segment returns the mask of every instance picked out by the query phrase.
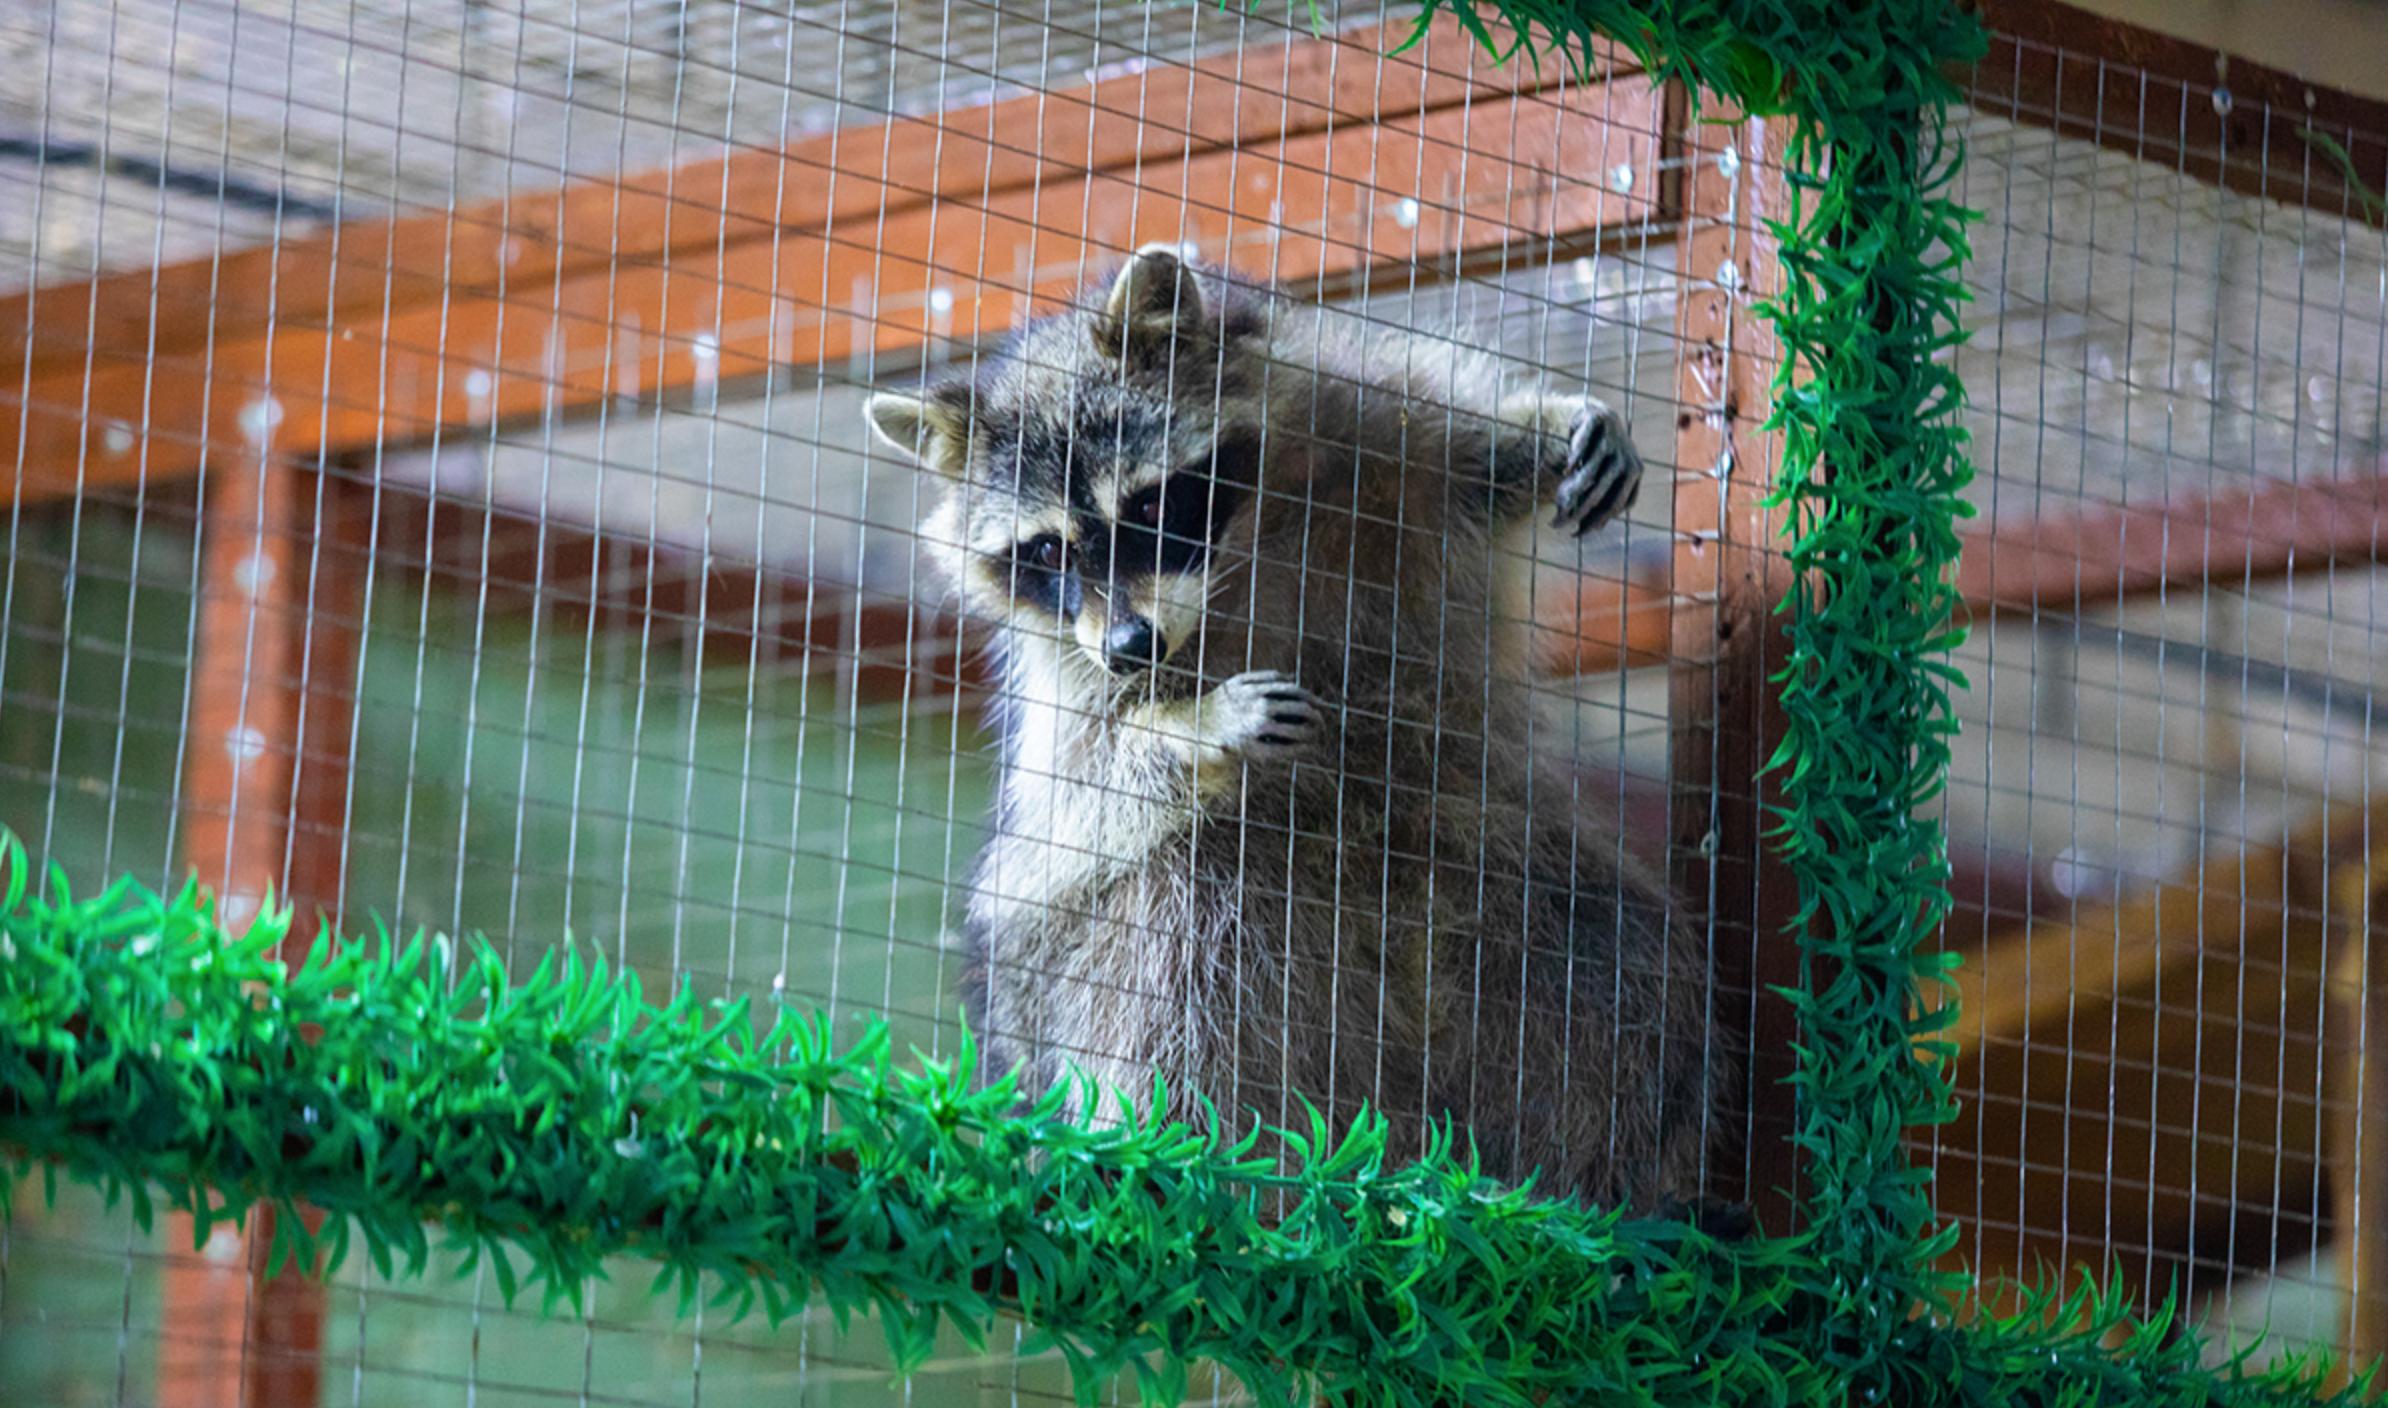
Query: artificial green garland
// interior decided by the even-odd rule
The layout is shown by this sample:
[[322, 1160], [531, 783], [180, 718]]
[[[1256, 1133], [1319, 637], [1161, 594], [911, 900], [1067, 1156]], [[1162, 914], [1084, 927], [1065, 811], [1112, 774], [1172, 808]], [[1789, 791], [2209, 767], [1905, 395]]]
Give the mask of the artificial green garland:
[[[1852, 1365], [1832, 1357], [1848, 1339], [1829, 1241], [1795, 1236], [1720, 1247], [1689, 1225], [1623, 1218], [1488, 1185], [1451, 1146], [1392, 1170], [1376, 1120], [1337, 1136], [1318, 1123], [1261, 1144], [1154, 1122], [1094, 1130], [962, 1080], [970, 1056], [896, 1063], [881, 1028], [839, 1051], [818, 1022], [789, 1015], [759, 1036], [743, 1004], [645, 1001], [636, 981], [564, 954], [513, 983], [487, 946], [322, 940], [296, 967], [273, 958], [288, 919], [270, 909], [241, 936], [223, 932], [195, 886], [164, 899], [127, 880], [84, 901], [32, 891], [22, 850], [0, 832], [0, 1216], [16, 1183], [37, 1166], [127, 1199], [145, 1229], [158, 1206], [193, 1214], [197, 1239], [260, 1203], [276, 1207], [274, 1257], [330, 1268], [360, 1247], [383, 1276], [422, 1273], [436, 1239], [488, 1268], [509, 1303], [526, 1286], [567, 1302], [621, 1254], [657, 1263], [656, 1287], [776, 1322], [811, 1306], [875, 1317], [900, 1369], [921, 1363], [944, 1324], [979, 1344], [1000, 1313], [1017, 1313], [1066, 1358], [1082, 1401], [1127, 1369], [1148, 1405], [1179, 1401], [1191, 1362], [1216, 1362], [1268, 1403], [1708, 1405], [1866, 1402]], [[2079, 1300], [2062, 1311], [1958, 1328], [1927, 1315], [1902, 1340], [1899, 1403], [2256, 1405], [2312, 1390], [2321, 1368], [2292, 1366], [2256, 1378], [2202, 1368], [2194, 1345], [2148, 1325], [2119, 1353], [2099, 1348], [2120, 1302]]]
[[978, 1344], [1003, 1308], [1015, 1311], [1067, 1358], [1082, 1397], [1131, 1368], [1146, 1402], [1176, 1402], [1192, 1361], [1217, 1362], [1269, 1403], [1299, 1403], [1320, 1392], [1354, 1404], [1808, 1402], [1825, 1383], [1797, 1344], [1779, 1337], [1799, 1258], [1788, 1246], [1721, 1249], [1687, 1225], [1626, 1220], [1490, 1185], [1449, 1147], [1399, 1170], [1385, 1167], [1379, 1121], [1333, 1135], [1318, 1120], [1263, 1147], [1156, 1121], [1091, 1129], [1062, 1118], [1058, 1094], [1023, 1114], [1009, 1085], [969, 1089], [970, 1051], [898, 1065], [881, 1029], [839, 1051], [820, 1022], [787, 1015], [760, 1037], [743, 1003], [644, 1002], [636, 979], [553, 954], [517, 983], [486, 946], [322, 942], [295, 968], [272, 957], [288, 921], [270, 912], [241, 937], [222, 932], [195, 886], [164, 900], [128, 881], [85, 901], [29, 894], [22, 851], [0, 838], [0, 1149], [129, 1198], [144, 1227], [156, 1202], [195, 1214], [198, 1234], [258, 1203], [325, 1213], [319, 1234], [296, 1214], [275, 1218], [276, 1256], [337, 1263], [360, 1243], [380, 1273], [421, 1272], [436, 1234], [488, 1268], [509, 1302], [523, 1284], [569, 1300], [617, 1254], [658, 1263], [657, 1285], [778, 1321], [811, 1305], [876, 1315], [900, 1369], [924, 1360], [942, 1323]]
[[[1271, 1154], [1172, 1126], [1092, 1131], [959, 1083], [966, 1060], [898, 1069], [880, 1036], [839, 1053], [816, 1024], [789, 1019], [758, 1040], [742, 1010], [642, 1002], [635, 985], [565, 959], [510, 987], [493, 958], [430, 945], [324, 943], [296, 970], [267, 957], [281, 921], [223, 936], [193, 890], [163, 901], [127, 884], [86, 903], [30, 895], [13, 841], [0, 868], [0, 1148], [135, 1199], [226, 1217], [259, 1200], [326, 1210], [321, 1250], [422, 1266], [426, 1221], [482, 1256], [510, 1295], [517, 1271], [566, 1296], [611, 1253], [655, 1259], [665, 1281], [779, 1318], [809, 1302], [876, 1312], [902, 1365], [917, 1361], [940, 1322], [979, 1332], [1014, 1309], [1067, 1353], [1082, 1393], [1129, 1365], [1147, 1402], [1177, 1397], [1190, 1358], [1216, 1360], [1272, 1403], [1323, 1390], [1356, 1402], [2255, 1404], [2316, 1393], [2323, 1365], [2208, 1371], [2162, 1322], [2130, 1328], [2112, 1296], [2036, 1301], [2016, 1319], [1959, 1321], [1961, 1285], [1936, 1267], [1949, 1245], [1904, 1140], [1952, 1108], [1944, 1070], [1914, 1055], [1947, 1020], [1924, 1000], [1941, 964], [1921, 944], [1948, 906], [1943, 838], [1919, 813], [1946, 776], [1962, 440], [1955, 373], [1932, 357], [1955, 342], [1966, 214], [1949, 199], [1948, 67], [1979, 52], [1979, 29], [1944, 0], [1487, 0], [1525, 40], [1588, 67], [1596, 33], [1621, 41], [1655, 73], [1788, 123], [1792, 218], [1777, 228], [1787, 292], [1766, 310], [1786, 355], [1775, 406], [1794, 569], [1779, 842], [1803, 889], [1798, 1140], [1811, 1165], [1803, 1233], [1742, 1246], [1487, 1189], [1449, 1149], [1399, 1171], [1381, 1167], [1377, 1128], [1291, 1135], [1293, 1175]], [[1476, 0], [1425, 0], [1485, 39]], [[285, 1252], [317, 1252], [301, 1218], [282, 1217]]]
[[[1785, 277], [1782, 298], [1762, 308], [1782, 349], [1770, 426], [1784, 437], [1776, 502], [1788, 508], [1793, 594], [1785, 604], [1791, 656], [1780, 682], [1788, 729], [1773, 760], [1786, 798], [1774, 833], [1800, 888], [1801, 987], [1789, 993], [1805, 1042], [1797, 1083], [1797, 1134], [1810, 1173], [1803, 1214], [1819, 1269], [1815, 1347], [1862, 1401], [1916, 1395], [1918, 1307], [1951, 1305], [1959, 1284], [1935, 1266], [1951, 1241], [1937, 1229], [1924, 1174], [1906, 1158], [1907, 1131], [1952, 1114], [1945, 1069], [1915, 1053], [1953, 1014], [1921, 992], [1940, 965], [1921, 945], [1949, 908], [1944, 836], [1921, 809], [1944, 785], [1953, 731], [1956, 529], [1969, 470], [1955, 417], [1964, 399], [1953, 367], [1933, 355], [1957, 343], [1968, 213], [1946, 195], [1959, 158], [1944, 123], [1956, 90], [1944, 70], [1982, 52], [1980, 28], [1946, 0], [1680, 0], [1659, 5], [1590, 0], [1498, 0], [1497, 7], [1524, 44], [1537, 33], [1588, 72], [1596, 34], [1623, 42], [1649, 70], [1757, 116], [1783, 117], [1789, 218], [1772, 224]], [[1491, 42], [1473, 0], [1428, 0], [1428, 14], [1447, 5], [1465, 28]]]

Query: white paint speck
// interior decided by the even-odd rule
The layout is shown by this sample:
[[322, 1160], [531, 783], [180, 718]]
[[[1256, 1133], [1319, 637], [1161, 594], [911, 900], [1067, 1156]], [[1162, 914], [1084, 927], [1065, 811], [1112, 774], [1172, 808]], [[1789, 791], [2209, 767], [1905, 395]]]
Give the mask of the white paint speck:
[[2050, 878], [2059, 893], [2068, 898], [2079, 898], [2087, 895], [2107, 893], [2113, 889], [2116, 877], [2112, 867], [2097, 863], [2076, 848], [2067, 848], [2051, 863]]
[[261, 594], [274, 580], [277, 570], [272, 558], [261, 552], [255, 552], [245, 557], [234, 566], [232, 575], [236, 587], [247, 596], [254, 598]]
[[226, 739], [226, 751], [236, 764], [245, 765], [254, 761], [264, 753], [266, 745], [264, 733], [252, 726], [241, 726], [228, 732]]
[[1398, 227], [1405, 229], [1415, 229], [1420, 221], [1421, 208], [1418, 201], [1413, 198], [1404, 197], [1396, 205], [1393, 218]]
[[269, 440], [274, 430], [284, 418], [284, 409], [276, 398], [266, 395], [248, 403], [239, 414], [239, 425], [245, 437], [253, 444], [262, 445]]
[[[224, 928], [237, 932], [244, 931], [262, 908], [262, 896], [242, 890], [226, 896], [219, 905], [219, 921]], [[212, 962], [212, 954], [202, 954], [202, 958]]]

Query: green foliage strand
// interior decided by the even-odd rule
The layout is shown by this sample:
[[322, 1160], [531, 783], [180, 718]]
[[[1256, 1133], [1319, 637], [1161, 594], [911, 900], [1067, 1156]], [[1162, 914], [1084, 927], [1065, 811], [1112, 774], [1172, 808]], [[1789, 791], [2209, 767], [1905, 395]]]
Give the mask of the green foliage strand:
[[[1787, 509], [1794, 584], [1785, 615], [1791, 659], [1779, 682], [1788, 728], [1771, 763], [1784, 791], [1774, 836], [1800, 886], [1801, 985], [1783, 994], [1800, 1018], [1797, 1137], [1810, 1169], [1802, 1222], [1814, 1232], [1823, 1358], [1845, 1369], [1851, 1394], [1872, 1400], [1904, 1387], [1927, 1325], [1916, 1309], [1952, 1307], [1961, 1286], [1935, 1265], [1949, 1244], [1904, 1145], [1911, 1127], [1947, 1118], [1952, 1108], [1944, 1069], [1915, 1055], [1949, 1015], [1925, 997], [1942, 964], [1921, 945], [1948, 908], [1944, 836], [1921, 811], [1946, 776], [1953, 716], [1956, 520], [1966, 513], [1962, 385], [1940, 352], [1957, 343], [1968, 213], [1946, 194], [1959, 155], [1944, 126], [1954, 89], [1944, 71], [1981, 53], [1980, 28], [1947, 0], [1671, 0], [1496, 0], [1521, 45], [1542, 43], [1587, 66], [1596, 33], [1620, 40], [1651, 70], [1755, 115], [1781, 115], [1790, 212], [1770, 226], [1779, 243], [1784, 289], [1764, 308], [1782, 349], [1771, 421], [1785, 447], [1774, 501]], [[1429, 0], [1483, 38], [1490, 35], [1472, 0]]]
[[[1948, 960], [1925, 946], [1949, 908], [1945, 837], [1925, 811], [1947, 777], [1962, 605], [1952, 585], [1970, 471], [1957, 415], [1965, 396], [1948, 351], [1959, 344], [1969, 213], [1950, 196], [1961, 152], [1947, 124], [1956, 71], [1984, 52], [1981, 26], [1949, 0], [1429, 0], [1420, 23], [1445, 10], [1495, 52], [1551, 53], [1589, 74], [1600, 35], [1622, 42], [1650, 72], [1751, 115], [1779, 116], [1790, 211], [1774, 223], [1785, 286], [1762, 311], [1781, 346], [1770, 425], [1784, 440], [1775, 504], [1785, 508], [1793, 589], [1783, 607], [1790, 661], [1778, 680], [1788, 728], [1771, 762], [1785, 796], [1772, 834], [1799, 886], [1800, 985], [1783, 993], [1800, 1019], [1796, 1138], [1807, 1160], [1799, 1305], [1820, 1315], [1785, 1330], [1838, 1376], [1834, 1399], [1859, 1403], [2239, 1403], [2308, 1395], [2321, 1380], [2307, 1365], [2255, 1377], [2198, 1368], [2194, 1340], [2128, 1322], [2119, 1296], [2042, 1297], [2017, 1321], [1964, 1320], [1965, 1281], [1945, 1268], [1955, 1231], [1937, 1223], [1925, 1172], [1907, 1157], [1910, 1133], [1954, 1114], [1938, 1037], [1954, 1014], [1944, 988]], [[2097, 1348], [2111, 1335], [2135, 1347], [2117, 1356]], [[1498, 41], [1485, 15], [1498, 14], [1511, 37]]]
[[1320, 1392], [1354, 1404], [1778, 1404], [1811, 1401], [1821, 1377], [1776, 1330], [1789, 1313], [1783, 1248], [1720, 1248], [1688, 1226], [1625, 1219], [1494, 1187], [1448, 1146], [1403, 1169], [1384, 1167], [1382, 1122], [1365, 1119], [1337, 1138], [1318, 1120], [1259, 1145], [1156, 1120], [1092, 1129], [1063, 1118], [1057, 1097], [1023, 1111], [1010, 1085], [971, 1090], [969, 1051], [899, 1066], [881, 1026], [841, 1051], [820, 1021], [785, 1015], [762, 1036], [742, 1004], [643, 1000], [638, 982], [566, 953], [513, 983], [487, 946], [322, 939], [296, 967], [272, 957], [288, 920], [271, 914], [239, 938], [221, 931], [197, 889], [164, 899], [126, 881], [88, 900], [30, 894], [22, 851], [0, 842], [0, 1148], [126, 1198], [145, 1227], [159, 1204], [194, 1215], [198, 1239], [257, 1204], [325, 1213], [319, 1234], [297, 1215], [276, 1217], [277, 1256], [335, 1265], [359, 1246], [382, 1274], [421, 1270], [437, 1236], [488, 1270], [508, 1300], [526, 1286], [572, 1302], [610, 1256], [653, 1260], [659, 1286], [777, 1321], [813, 1306], [875, 1315], [901, 1368], [920, 1363], [945, 1325], [978, 1343], [1002, 1311], [1016, 1311], [1067, 1358], [1082, 1397], [1130, 1369], [1146, 1402], [1176, 1402], [1192, 1361], [1217, 1362], [1269, 1403], [1297, 1404]]
[[[270, 912], [241, 937], [222, 932], [197, 889], [163, 899], [127, 881], [86, 900], [32, 893], [22, 852], [0, 831], [0, 1209], [34, 1166], [127, 1199], [144, 1227], [161, 1207], [192, 1214], [196, 1241], [259, 1205], [326, 1213], [316, 1233], [300, 1215], [277, 1216], [275, 1256], [330, 1271], [360, 1247], [382, 1275], [420, 1274], [437, 1244], [484, 1265], [509, 1303], [528, 1288], [571, 1304], [615, 1256], [652, 1260], [658, 1288], [776, 1322], [812, 1307], [877, 1318], [900, 1369], [921, 1363], [947, 1324], [978, 1344], [1001, 1313], [1019, 1314], [1067, 1359], [1082, 1400], [1126, 1369], [1148, 1405], [1179, 1401], [1193, 1361], [1217, 1362], [1268, 1404], [1771, 1405], [1848, 1402], [1845, 1368], [1822, 1358], [1832, 1306], [1808, 1289], [1819, 1267], [1805, 1237], [1719, 1247], [1690, 1227], [1585, 1210], [1488, 1185], [1448, 1146], [1398, 1171], [1383, 1166], [1381, 1123], [1366, 1118], [1338, 1138], [1316, 1120], [1262, 1148], [1156, 1120], [1093, 1130], [962, 1081], [970, 1053], [898, 1066], [882, 1026], [840, 1051], [818, 1021], [788, 1015], [761, 1036], [741, 1004], [645, 1001], [637, 981], [565, 954], [512, 983], [486, 946], [324, 940], [295, 968], [272, 957], [287, 918]], [[2262, 1375], [2205, 1369], [2160, 1318], [2112, 1354], [2099, 1341], [2124, 1319], [2119, 1298], [2083, 1296], [2058, 1309], [2036, 1301], [2013, 1320], [1961, 1328], [1919, 1324], [1894, 1403], [2253, 1408], [2311, 1397], [2328, 1365], [2296, 1362]]]

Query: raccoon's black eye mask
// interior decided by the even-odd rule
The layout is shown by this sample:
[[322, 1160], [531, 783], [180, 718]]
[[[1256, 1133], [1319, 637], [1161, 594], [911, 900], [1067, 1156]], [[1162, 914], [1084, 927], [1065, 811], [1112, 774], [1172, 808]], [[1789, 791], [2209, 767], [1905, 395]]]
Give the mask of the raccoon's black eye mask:
[[1046, 531], [1016, 541], [1000, 564], [1015, 600], [1066, 616], [1076, 614], [1082, 582], [1103, 583], [1200, 569], [1224, 529], [1251, 494], [1258, 446], [1243, 436], [1223, 437], [1210, 453], [1190, 462], [1120, 503], [1115, 520], [1093, 513], [1079, 513], [1073, 541]]
[[[1213, 475], [1208, 465], [1182, 469], [1126, 499], [1112, 525], [1103, 566], [1121, 576], [1190, 572], [1199, 568], [1217, 537], [1247, 495], [1244, 487]], [[1101, 542], [1099, 529], [1093, 541]]]
[[1017, 542], [998, 567], [1008, 575], [1008, 592], [1015, 603], [1032, 606], [1065, 619], [1074, 617], [1081, 606], [1081, 583], [1068, 545], [1058, 536], [1047, 532]]

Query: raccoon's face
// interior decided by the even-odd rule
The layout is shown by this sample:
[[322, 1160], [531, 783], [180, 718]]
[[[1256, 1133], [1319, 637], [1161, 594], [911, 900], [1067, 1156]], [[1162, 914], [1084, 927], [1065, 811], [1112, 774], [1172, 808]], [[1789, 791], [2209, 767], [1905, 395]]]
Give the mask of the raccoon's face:
[[975, 604], [1026, 629], [1067, 632], [1086, 655], [1116, 675], [1137, 675], [1171, 661], [1197, 636], [1229, 526], [1249, 496], [1257, 441], [1239, 429], [1220, 432], [1161, 419], [1166, 408], [1130, 405], [1115, 415], [1031, 416], [988, 430], [983, 461], [959, 495], [965, 553], [961, 578]]
[[[992, 361], [976, 380], [935, 386], [923, 397], [883, 392], [870, 400], [869, 415], [880, 437], [957, 481], [923, 535], [938, 544], [972, 611], [1013, 629], [1065, 639], [1125, 684], [1171, 664], [1190, 664], [1213, 595], [1250, 551], [1235, 528], [1259, 481], [1261, 436], [1238, 422], [1187, 329], [1200, 327], [1200, 297], [1191, 275], [1169, 254], [1146, 252], [1122, 273], [1102, 313], [1066, 315], [1030, 331], [1010, 355]], [[1186, 360], [1152, 358], [1156, 337]]]

